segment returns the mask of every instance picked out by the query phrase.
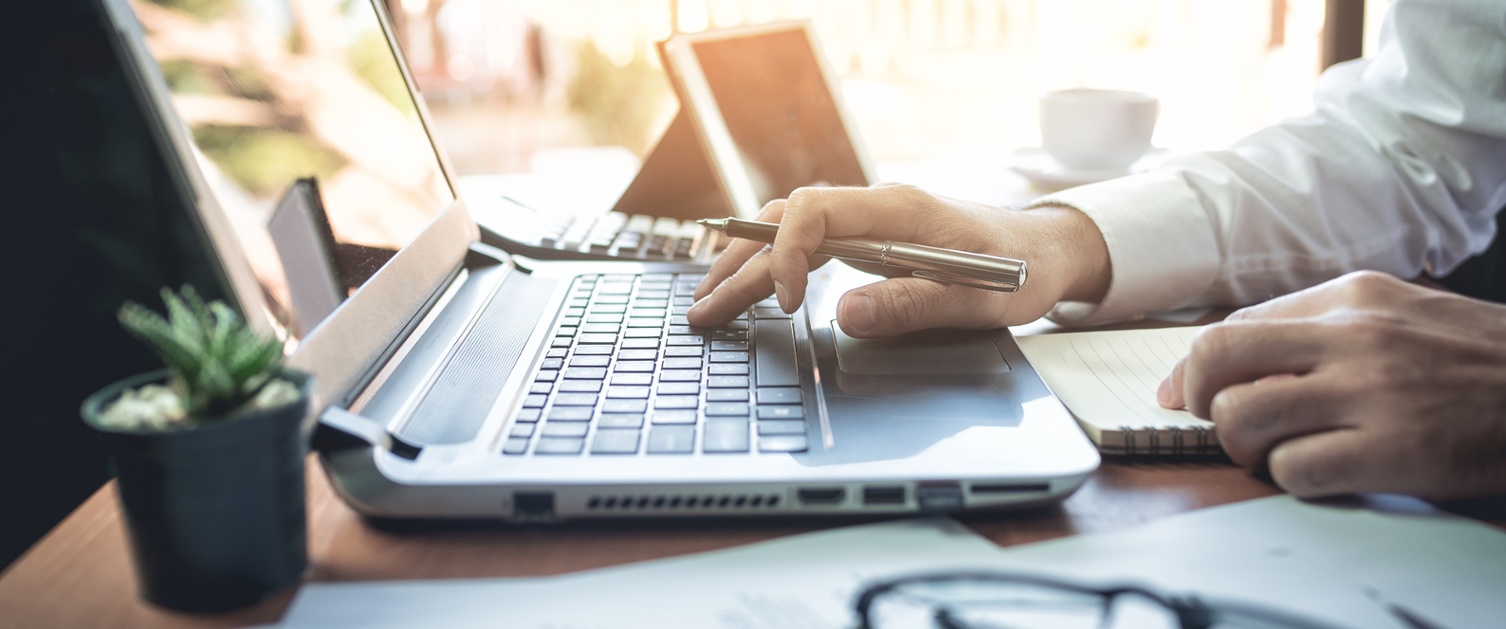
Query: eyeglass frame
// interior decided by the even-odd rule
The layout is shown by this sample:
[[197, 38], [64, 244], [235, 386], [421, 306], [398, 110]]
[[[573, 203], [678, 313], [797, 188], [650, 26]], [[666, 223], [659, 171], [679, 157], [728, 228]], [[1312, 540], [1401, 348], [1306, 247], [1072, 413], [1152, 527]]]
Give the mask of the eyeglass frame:
[[[1239, 615], [1262, 622], [1299, 629], [1338, 629], [1337, 626], [1303, 617], [1278, 609], [1233, 601], [1219, 601], [1211, 605], [1195, 595], [1172, 596], [1144, 587], [1133, 585], [1121, 585], [1097, 588], [1070, 581], [1035, 575], [1002, 571], [963, 570], [921, 573], [870, 583], [853, 599], [853, 610], [858, 620], [857, 629], [873, 629], [871, 613], [873, 601], [904, 586], [933, 582], [956, 582], [977, 581], [1031, 585], [1102, 598], [1105, 611], [1115, 598], [1127, 595], [1142, 597], [1161, 606], [1175, 614], [1180, 629], [1207, 629], [1223, 615]], [[938, 625], [947, 629], [966, 629], [966, 625], [956, 623], [945, 608], [934, 606]]]

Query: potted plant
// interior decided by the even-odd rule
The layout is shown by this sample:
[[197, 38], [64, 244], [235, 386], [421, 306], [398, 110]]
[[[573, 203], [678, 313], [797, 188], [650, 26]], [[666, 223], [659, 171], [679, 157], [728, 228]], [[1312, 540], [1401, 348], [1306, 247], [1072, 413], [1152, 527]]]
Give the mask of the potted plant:
[[218, 300], [207, 304], [187, 285], [178, 293], [162, 290], [168, 317], [129, 301], [118, 311], [121, 324], [160, 355], [167, 368], [119, 381], [90, 396], [83, 404], [82, 417], [102, 435], [115, 460], [118, 489], [142, 596], [162, 606], [183, 611], [223, 611], [247, 605], [298, 580], [307, 568], [304, 466], [312, 424], [308, 420], [312, 384], [310, 376], [284, 367], [282, 342], [260, 337], [230, 308]]

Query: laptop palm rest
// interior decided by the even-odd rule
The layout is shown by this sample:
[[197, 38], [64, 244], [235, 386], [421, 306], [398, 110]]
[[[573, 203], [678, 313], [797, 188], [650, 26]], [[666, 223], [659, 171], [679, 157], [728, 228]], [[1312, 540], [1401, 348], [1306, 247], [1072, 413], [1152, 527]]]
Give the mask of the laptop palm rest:
[[[937, 443], [978, 427], [1011, 428], [1022, 422], [1024, 402], [1047, 393], [1022, 386], [994, 337], [1001, 335], [1009, 343], [1008, 331], [979, 332], [946, 330], [927, 331], [885, 339], [857, 339], [843, 333], [834, 321], [827, 329], [813, 330], [822, 391], [833, 447], [801, 457], [803, 463], [817, 465], [900, 459], [916, 455]], [[1026, 369], [1024, 380], [1034, 380]]]

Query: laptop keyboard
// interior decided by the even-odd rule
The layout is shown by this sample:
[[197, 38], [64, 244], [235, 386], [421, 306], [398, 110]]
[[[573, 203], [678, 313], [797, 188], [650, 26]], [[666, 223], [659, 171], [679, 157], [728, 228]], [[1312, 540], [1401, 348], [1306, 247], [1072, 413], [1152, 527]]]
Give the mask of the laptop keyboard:
[[803, 399], [796, 367], [793, 322], [771, 302], [759, 304], [722, 328], [690, 328], [685, 316], [702, 275], [680, 274], [580, 276], [574, 281], [562, 317], [556, 322], [550, 346], [520, 407], [515, 412], [502, 453], [511, 456], [604, 456], [716, 454], [721, 455], [800, 452], [808, 449]]
[[703, 247], [712, 241], [695, 221], [644, 215], [630, 215], [616, 211], [597, 216], [560, 216], [558, 221], [543, 228], [539, 240], [540, 246], [570, 252], [599, 254], [632, 259], [657, 260], [693, 260]]

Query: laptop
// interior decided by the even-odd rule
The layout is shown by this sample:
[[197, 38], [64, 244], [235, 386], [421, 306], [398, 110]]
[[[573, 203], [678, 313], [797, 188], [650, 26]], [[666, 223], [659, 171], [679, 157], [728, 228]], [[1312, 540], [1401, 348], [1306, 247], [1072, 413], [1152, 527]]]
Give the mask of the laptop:
[[[578, 518], [944, 512], [1055, 501], [1074, 491], [1099, 464], [1098, 454], [1020, 353], [1008, 331], [927, 333], [878, 341], [849, 338], [834, 325], [836, 299], [845, 288], [872, 278], [835, 264], [816, 273], [801, 310], [787, 316], [770, 303], [756, 305], [726, 327], [690, 328], [683, 317], [706, 266], [676, 262], [544, 261], [517, 257], [484, 243], [449, 173], [379, 2], [325, 0], [287, 4], [266, 0], [193, 5], [195, 13], [141, 0], [105, 0], [116, 42], [175, 167], [181, 195], [194, 209], [238, 306], [255, 325], [288, 339], [291, 365], [314, 373], [319, 406], [316, 446], [337, 493], [360, 513], [377, 518], [483, 518], [513, 521], [558, 521]], [[301, 312], [290, 295], [331, 286], [339, 303]]]

